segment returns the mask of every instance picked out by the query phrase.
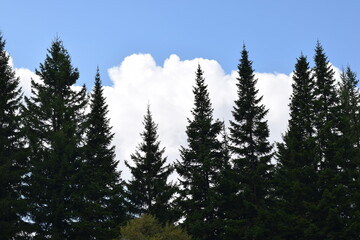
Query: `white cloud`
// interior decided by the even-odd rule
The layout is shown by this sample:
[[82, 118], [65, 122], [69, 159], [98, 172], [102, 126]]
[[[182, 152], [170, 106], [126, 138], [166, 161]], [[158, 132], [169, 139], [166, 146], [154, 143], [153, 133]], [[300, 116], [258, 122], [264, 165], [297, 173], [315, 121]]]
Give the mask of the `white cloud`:
[[28, 69], [24, 68], [15, 68], [15, 72], [16, 76], [20, 78], [20, 85], [25, 96], [30, 96], [31, 94], [31, 79], [32, 79], [37, 82], [41, 81], [40, 80], [39, 76], [38, 76], [33, 72]]
[[289, 118], [289, 100], [292, 90], [291, 86], [292, 82], [291, 75], [282, 74], [278, 73], [274, 74], [270, 73], [256, 73], [256, 77], [258, 78], [258, 82], [259, 94], [263, 96], [263, 102], [269, 110], [267, 118], [270, 130], [270, 141], [281, 141], [281, 136], [285, 131], [287, 126], [287, 122]]
[[334, 76], [336, 83], [340, 83], [341, 81], [341, 74], [342, 70], [341, 70], [335, 66], [330, 63], [330, 66], [333, 68], [334, 72]]
[[[124, 166], [124, 159], [130, 160], [130, 155], [135, 149], [140, 140], [139, 134], [143, 129], [142, 123], [147, 104], [150, 103], [154, 119], [159, 125], [159, 138], [163, 146], [165, 146], [169, 162], [179, 159], [179, 145], [186, 145], [186, 136], [185, 131], [187, 123], [187, 117], [191, 117], [191, 110], [194, 103], [192, 89], [195, 82], [195, 73], [198, 63], [202, 67], [214, 109], [214, 117], [225, 121], [228, 127], [228, 121], [232, 118], [231, 111], [237, 95], [236, 80], [237, 74], [234, 70], [231, 74], [225, 74], [219, 63], [214, 60], [198, 58], [190, 60], [180, 60], [178, 56], [172, 55], [164, 62], [163, 66], [158, 66], [150, 54], [135, 54], [127, 57], [119, 66], [109, 69], [109, 75], [113, 83], [113, 87], [106, 87], [104, 91], [110, 108], [109, 116], [114, 127], [118, 159], [121, 160], [120, 167], [123, 171], [124, 178], [129, 178], [129, 172]], [[288, 117], [288, 101], [291, 90], [291, 81], [290, 76], [284, 74], [256, 73], [261, 94], [265, 96], [263, 102], [270, 110], [267, 118], [269, 122], [271, 133], [271, 141], [280, 141], [281, 133], [285, 131]]]
[[14, 66], [13, 59], [8, 53], [7, 51], [6, 54], [6, 55], [10, 57], [9, 58], [8, 64], [12, 69]]
[[[151, 106], [154, 121], [159, 124], [158, 132], [162, 147], [166, 147], [166, 153], [169, 163], [179, 158], [179, 149], [181, 145], [186, 146], [186, 136], [185, 131], [187, 124], [187, 118], [191, 116], [191, 110], [194, 103], [192, 89], [195, 82], [195, 73], [198, 63], [202, 67], [214, 109], [214, 117], [224, 121], [228, 127], [232, 116], [231, 112], [237, 95], [236, 80], [237, 74], [236, 70], [229, 74], [225, 74], [218, 61], [199, 58], [188, 60], [182, 60], [176, 55], [172, 55], [164, 61], [163, 66], [157, 65], [151, 54], [134, 54], [125, 58], [120, 65], [108, 69], [109, 76], [113, 82], [113, 86], [105, 86], [104, 91], [109, 107], [109, 115], [115, 136], [114, 140], [117, 158], [120, 162], [119, 167], [122, 171], [123, 178], [128, 179], [130, 175], [129, 170], [125, 167], [124, 160], [130, 161], [130, 154], [134, 152], [141, 140], [140, 134], [143, 130], [143, 119], [148, 102]], [[270, 142], [281, 141], [281, 134], [285, 132], [289, 115], [288, 105], [291, 92], [291, 76], [279, 73], [255, 73], [258, 80], [259, 95], [263, 95], [263, 102], [269, 110], [267, 117], [270, 130]], [[20, 78], [25, 95], [30, 95], [30, 79], [40, 80], [34, 73], [27, 69], [14, 69]], [[337, 79], [339, 75], [339, 69], [334, 67]]]
[[36, 81], [40, 81], [39, 77], [33, 72], [26, 68], [15, 68], [13, 59], [6, 51], [6, 55], [7, 53], [9, 57], [9, 60], [8, 65], [12, 68], [13, 68], [15, 72], [15, 76], [20, 78], [20, 86], [25, 96], [30, 96], [31, 92], [31, 79], [33, 79]]

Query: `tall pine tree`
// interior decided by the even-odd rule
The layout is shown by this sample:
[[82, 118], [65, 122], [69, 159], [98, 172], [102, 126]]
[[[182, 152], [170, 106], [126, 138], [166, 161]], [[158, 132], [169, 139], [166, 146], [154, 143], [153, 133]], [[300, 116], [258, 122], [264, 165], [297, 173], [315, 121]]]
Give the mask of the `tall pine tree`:
[[313, 69], [315, 80], [314, 92], [315, 96], [315, 114], [316, 161], [318, 165], [318, 177], [317, 187], [319, 190], [320, 200], [317, 207], [317, 215], [316, 224], [317, 228], [313, 228], [312, 235], [322, 239], [343, 239], [342, 230], [344, 226], [344, 222], [341, 217], [340, 206], [342, 204], [339, 197], [344, 190], [341, 178], [340, 169], [343, 159], [337, 157], [337, 145], [338, 131], [337, 127], [338, 105], [338, 99], [335, 86], [334, 70], [332, 68], [321, 44], [317, 42], [314, 59], [315, 65]]
[[338, 158], [341, 159], [341, 173], [342, 184], [344, 187], [342, 192], [337, 196], [341, 203], [340, 213], [344, 222], [343, 237], [345, 239], [358, 239], [360, 236], [360, 182], [360, 173], [359, 169], [360, 163], [360, 95], [358, 85], [359, 82], [356, 77], [356, 73], [352, 71], [350, 67], [348, 67], [342, 72], [338, 90], [339, 102], [338, 127], [340, 134], [338, 141]]
[[244, 44], [241, 58], [238, 67], [238, 98], [235, 102], [234, 110], [232, 112], [234, 120], [230, 122], [230, 138], [232, 145], [232, 151], [234, 155], [234, 169], [237, 175], [236, 180], [239, 184], [236, 192], [237, 198], [233, 213], [233, 227], [228, 229], [229, 239], [271, 239], [269, 229], [269, 225], [266, 221], [269, 210], [269, 192], [271, 188], [271, 176], [273, 171], [273, 167], [271, 163], [272, 153], [272, 147], [268, 141], [269, 133], [268, 125], [265, 117], [268, 111], [263, 104], [261, 104], [262, 97], [258, 97], [258, 91], [255, 86], [257, 81], [252, 68], [252, 62], [248, 58], [248, 53]]
[[336, 162], [333, 160], [335, 157], [336, 124], [337, 104], [338, 102], [335, 85], [334, 71], [331, 66], [320, 42], [317, 42], [314, 59], [315, 65], [313, 69], [315, 80], [314, 92], [316, 100], [315, 101], [315, 109], [317, 113], [315, 116], [316, 133], [318, 145], [318, 160], [319, 160], [321, 169], [330, 168], [335, 169]]
[[21, 127], [20, 111], [22, 94], [19, 84], [19, 78], [15, 77], [15, 73], [9, 63], [9, 57], [5, 50], [5, 42], [0, 32], [0, 83], [1, 87], [0, 92], [0, 239], [12, 239], [20, 232], [24, 231], [26, 227], [22, 217], [26, 215], [26, 202], [23, 197], [24, 191], [27, 160], [25, 155], [23, 133]]
[[187, 136], [188, 148], [182, 147], [180, 151], [182, 160], [177, 162], [176, 169], [180, 176], [180, 197], [179, 201], [185, 221], [184, 223], [189, 233], [195, 239], [202, 239], [207, 240], [214, 239], [218, 239], [217, 215], [216, 210], [218, 206], [216, 191], [217, 182], [219, 173], [219, 161], [221, 161], [221, 144], [218, 138], [222, 129], [222, 122], [213, 119], [213, 111], [203, 73], [199, 64], [196, 74], [196, 84], [193, 89], [195, 97], [195, 105], [192, 111], [193, 119], [189, 120], [186, 132]]
[[168, 182], [169, 175], [173, 172], [173, 167], [166, 163], [167, 158], [163, 156], [166, 148], [160, 148], [160, 142], [158, 141], [157, 126], [153, 120], [149, 105], [145, 116], [143, 124], [145, 128], [141, 135], [143, 142], [139, 144], [138, 148], [131, 156], [134, 166], [130, 165], [130, 163], [125, 161], [126, 166], [131, 170], [132, 177], [126, 185], [126, 196], [129, 202], [129, 212], [135, 216], [139, 216], [144, 214], [148, 214], [154, 216], [162, 223], [175, 220], [174, 219], [171, 200], [176, 190], [176, 188], [172, 184]]
[[308, 62], [305, 56], [301, 55], [297, 60], [293, 77], [293, 82], [292, 86], [293, 90], [290, 101], [290, 118], [288, 124], [288, 129], [283, 138], [283, 143], [277, 144], [278, 150], [277, 157], [278, 161], [278, 165], [275, 179], [277, 194], [279, 200], [273, 212], [277, 212], [278, 233], [281, 239], [311, 239], [306, 230], [313, 227], [314, 212], [313, 210], [318, 200], [318, 189], [316, 188], [317, 176], [317, 164], [315, 156], [315, 134], [314, 125], [315, 115], [314, 104], [315, 100], [314, 91], [314, 82]]
[[111, 127], [107, 118], [108, 108], [103, 92], [99, 70], [97, 69], [95, 80], [95, 85], [91, 95], [90, 110], [87, 122], [87, 140], [85, 150], [85, 160], [81, 167], [80, 181], [81, 189], [79, 210], [80, 214], [80, 221], [75, 224], [75, 236], [72, 238], [81, 239], [111, 239], [115, 238], [118, 232], [118, 225], [124, 222], [126, 215], [122, 200], [123, 198], [123, 191], [120, 176], [120, 172], [116, 170], [118, 163], [115, 159], [115, 147], [110, 145], [114, 135], [111, 131]]
[[29, 196], [31, 207], [32, 220], [36, 229], [35, 239], [70, 239], [73, 231], [74, 222], [78, 222], [77, 209], [79, 203], [75, 201], [79, 192], [79, 172], [83, 159], [83, 139], [85, 131], [85, 107], [87, 103], [87, 96], [85, 86], [78, 92], [71, 88], [76, 82], [79, 77], [78, 69], [72, 67], [70, 57], [61, 40], [56, 39], [49, 50], [44, 63], [40, 65], [40, 70], [36, 70], [36, 74], [40, 77], [41, 82], [32, 81], [32, 91], [33, 95], [29, 98], [25, 98], [26, 106], [24, 110], [25, 126], [29, 144], [31, 168], [30, 173], [30, 180], [31, 186]]
[[219, 163], [218, 167], [219, 169], [219, 173], [216, 177], [215, 185], [216, 199], [217, 203], [216, 204], [217, 238], [222, 240], [228, 239], [228, 230], [231, 229], [231, 219], [233, 215], [234, 206], [237, 206], [236, 195], [237, 183], [235, 180], [236, 172], [233, 170], [231, 162], [231, 156], [230, 143], [227, 131], [226, 130], [225, 123], [223, 123], [221, 134], [221, 154], [219, 157]]

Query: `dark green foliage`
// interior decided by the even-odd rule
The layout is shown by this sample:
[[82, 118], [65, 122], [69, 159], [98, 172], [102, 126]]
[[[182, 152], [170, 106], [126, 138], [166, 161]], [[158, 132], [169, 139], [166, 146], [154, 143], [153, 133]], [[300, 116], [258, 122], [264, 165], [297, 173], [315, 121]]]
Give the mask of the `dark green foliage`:
[[335, 85], [334, 72], [320, 43], [318, 42], [315, 49], [315, 56], [314, 58], [315, 66], [313, 70], [315, 79], [314, 93], [316, 98], [315, 103], [315, 111], [316, 109], [315, 122], [318, 149], [317, 153], [319, 164], [321, 161], [320, 168], [323, 169], [329, 168], [333, 170], [335, 169], [336, 161], [334, 160], [336, 148], [335, 146], [336, 128], [337, 103], [338, 101], [336, 93]]
[[340, 198], [341, 206], [340, 212], [345, 226], [344, 230], [344, 238], [349, 239], [358, 239], [360, 235], [360, 210], [359, 206], [360, 200], [360, 174], [359, 170], [360, 162], [360, 95], [358, 87], [358, 81], [356, 78], [356, 74], [348, 66], [345, 71], [342, 72], [338, 91], [339, 101], [338, 128], [340, 132], [340, 136], [338, 140], [338, 157], [341, 161], [340, 166], [342, 170], [341, 175], [342, 184], [345, 186], [339, 197]]
[[57, 39], [52, 44], [44, 63], [40, 65], [40, 70], [36, 70], [36, 74], [40, 77], [41, 82], [32, 81], [32, 89], [33, 97], [25, 98], [26, 104], [24, 111], [24, 122], [29, 143], [31, 170], [29, 201], [31, 205], [31, 213], [37, 235], [35, 239], [49, 238], [54, 239], [69, 239], [72, 233], [74, 222], [80, 221], [77, 215], [78, 206], [79, 182], [80, 167], [83, 161], [83, 151], [85, 127], [85, 116], [84, 112], [87, 101], [86, 90], [84, 86], [80, 91], [76, 91], [71, 88], [76, 82], [79, 76], [78, 70], [72, 67], [70, 58], [61, 41]]
[[120, 236], [119, 240], [191, 240], [190, 236], [184, 231], [180, 228], [168, 223], [162, 226], [157, 219], [150, 215], [143, 215], [142, 217], [135, 219], [131, 220], [124, 226], [120, 228]]
[[120, 178], [120, 173], [116, 169], [118, 163], [115, 159], [115, 147], [110, 145], [113, 137], [109, 123], [109, 119], [105, 116], [108, 114], [108, 107], [103, 92], [99, 71], [98, 69], [95, 78], [95, 85], [91, 95], [90, 112], [88, 116], [87, 125], [88, 126], [85, 159], [81, 167], [80, 192], [80, 205], [78, 206], [80, 214], [80, 221], [75, 224], [75, 239], [113, 239], [117, 234], [117, 225], [125, 221], [125, 211], [122, 201], [122, 195], [123, 191]]
[[132, 178], [126, 185], [127, 189], [126, 196], [129, 202], [129, 210], [133, 215], [138, 216], [144, 214], [151, 214], [163, 223], [174, 220], [171, 203], [171, 199], [176, 190], [176, 189], [171, 183], [167, 183], [168, 177], [173, 171], [173, 167], [169, 165], [166, 165], [167, 158], [163, 156], [165, 148], [160, 148], [160, 142], [158, 141], [157, 126], [154, 122], [148, 105], [147, 113], [144, 118], [144, 132], [141, 134], [143, 142], [138, 147], [134, 154], [130, 155], [135, 165], [133, 167], [125, 160], [126, 166], [130, 168], [132, 174]]
[[223, 124], [221, 135], [222, 139], [221, 144], [221, 154], [219, 157], [219, 174], [216, 176], [215, 187], [217, 206], [216, 216], [217, 226], [217, 239], [228, 239], [228, 230], [231, 230], [231, 220], [233, 216], [233, 211], [237, 203], [236, 195], [235, 195], [237, 188], [236, 176], [236, 172], [232, 169], [231, 160], [231, 154], [230, 145], [227, 132], [226, 131], [225, 124]]
[[248, 53], [244, 45], [238, 69], [238, 98], [235, 102], [234, 110], [232, 112], [234, 120], [230, 122], [230, 138], [232, 145], [231, 149], [234, 156], [234, 169], [236, 176], [235, 180], [238, 184], [236, 195], [236, 202], [232, 203], [234, 206], [232, 219], [233, 221], [232, 225], [228, 230], [228, 238], [233, 239], [263, 239], [270, 238], [269, 225], [267, 222], [267, 216], [269, 212], [269, 195], [271, 188], [271, 176], [273, 171], [273, 167], [271, 163], [272, 153], [272, 147], [268, 141], [269, 131], [265, 116], [268, 111], [261, 103], [262, 97], [257, 97], [258, 91], [255, 86], [257, 81], [255, 78], [252, 63], [248, 58]]
[[186, 131], [187, 135], [188, 148], [182, 147], [180, 151], [182, 160], [177, 162], [176, 169], [180, 176], [180, 181], [181, 187], [180, 192], [179, 202], [182, 213], [185, 218], [184, 224], [190, 234], [195, 239], [217, 239], [217, 228], [218, 230], [216, 211], [218, 205], [216, 193], [216, 186], [220, 169], [219, 164], [221, 157], [221, 144], [217, 137], [219, 136], [222, 126], [221, 122], [213, 119], [213, 112], [206, 83], [201, 69], [199, 65], [196, 74], [196, 84], [193, 90], [195, 97], [195, 105], [192, 111], [193, 119], [188, 121], [189, 124]]
[[116, 239], [119, 227], [131, 216], [136, 218], [121, 228], [121, 239], [137, 239], [190, 240], [189, 234], [171, 224], [181, 217], [181, 223], [196, 240], [229, 240], [282, 239], [315, 240], [319, 239], [360, 240], [360, 94], [355, 73], [348, 67], [343, 72], [337, 89], [335, 83], [334, 73], [320, 43], [316, 44], [314, 60], [316, 66], [311, 70], [305, 56], [301, 55], [297, 60], [293, 77], [289, 124], [282, 143], [278, 143], [277, 168], [272, 165], [272, 147], [268, 141], [269, 133], [268, 125], [265, 119], [267, 112], [258, 93], [254, 71], [245, 46], [238, 67], [238, 98], [235, 102], [229, 138], [223, 123], [213, 117], [213, 111], [203, 73], [199, 65], [196, 74], [196, 83], [193, 89], [195, 100], [186, 131], [188, 145], [180, 149], [181, 159], [174, 165], [180, 176], [180, 188], [167, 181], [175, 167], [169, 165], [158, 140], [157, 127], [148, 108], [144, 120], [144, 130], [141, 135], [142, 141], [131, 158], [134, 163], [125, 162], [132, 172], [132, 178], [128, 183], [122, 182], [115, 158], [115, 147], [111, 145], [114, 136], [107, 116], [108, 110], [98, 69], [95, 78], [95, 86], [91, 95], [90, 114], [85, 114], [88, 101], [85, 87], [78, 91], [73, 88], [79, 76], [78, 70], [72, 67], [70, 56], [59, 39], [53, 42], [44, 62], [36, 72], [41, 82], [32, 81], [32, 97], [26, 97], [23, 106], [21, 89], [4, 48], [6, 43], [0, 35], [0, 239], [29, 239], [29, 233], [34, 235], [33, 239]]
[[318, 42], [316, 47], [314, 60], [315, 64], [314, 70], [315, 84], [314, 88], [315, 100], [315, 127], [316, 131], [315, 135], [316, 143], [316, 160], [318, 167], [318, 179], [317, 186], [320, 196], [320, 200], [316, 209], [317, 213], [317, 218], [314, 222], [318, 228], [314, 234], [323, 239], [343, 239], [341, 231], [344, 225], [340, 210], [342, 205], [341, 200], [345, 187], [342, 183], [340, 171], [343, 159], [337, 157], [337, 145], [338, 131], [337, 126], [338, 106], [338, 99], [335, 86], [334, 72], [320, 43]]
[[317, 164], [315, 156], [315, 132], [314, 127], [315, 113], [314, 106], [315, 98], [313, 90], [314, 86], [314, 82], [309, 65], [305, 56], [301, 55], [297, 60], [293, 77], [293, 92], [290, 101], [290, 118], [287, 132], [283, 135], [283, 143], [279, 143], [277, 156], [278, 162], [278, 168], [275, 176], [276, 190], [278, 200], [275, 211], [277, 214], [278, 230], [277, 234], [283, 239], [311, 239], [304, 230], [311, 228], [315, 217], [313, 210], [319, 198], [316, 186], [317, 178]]
[[5, 41], [0, 33], [0, 124], [0, 239], [12, 239], [18, 232], [26, 230], [26, 226], [21, 217], [26, 215], [26, 200], [23, 199], [25, 181], [25, 177], [27, 165], [27, 160], [24, 148], [24, 144], [23, 133], [21, 127], [21, 122], [20, 111], [22, 94], [19, 85], [19, 79], [15, 77], [15, 73], [9, 64], [9, 57], [5, 50]]

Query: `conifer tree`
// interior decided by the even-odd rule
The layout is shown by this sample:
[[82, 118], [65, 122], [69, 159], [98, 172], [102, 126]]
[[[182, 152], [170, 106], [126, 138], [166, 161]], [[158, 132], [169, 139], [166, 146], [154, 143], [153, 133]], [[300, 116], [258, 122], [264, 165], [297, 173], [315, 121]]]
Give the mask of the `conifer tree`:
[[292, 86], [293, 90], [290, 101], [290, 117], [287, 131], [283, 137], [283, 143], [278, 143], [278, 154], [277, 152], [278, 165], [275, 179], [277, 194], [279, 201], [274, 210], [281, 215], [277, 215], [278, 229], [278, 233], [282, 239], [309, 239], [304, 230], [312, 226], [314, 218], [314, 208], [318, 199], [318, 192], [316, 187], [317, 177], [317, 164], [315, 157], [315, 132], [314, 125], [315, 113], [314, 106], [315, 98], [313, 89], [314, 87], [314, 82], [308, 62], [305, 56], [301, 55], [297, 60], [293, 77], [293, 82]]
[[258, 97], [258, 91], [255, 86], [257, 81], [252, 68], [252, 62], [248, 58], [248, 53], [244, 44], [241, 58], [238, 67], [238, 98], [235, 102], [234, 110], [232, 112], [234, 120], [230, 122], [230, 138], [232, 145], [231, 149], [234, 156], [234, 169], [238, 186], [236, 193], [237, 197], [237, 205], [233, 211], [233, 228], [228, 230], [229, 239], [263, 239], [270, 238], [267, 220], [269, 205], [269, 192], [271, 188], [271, 176], [273, 171], [273, 167], [271, 163], [272, 153], [272, 147], [268, 141], [269, 133], [268, 125], [265, 117], [268, 111], [263, 104], [261, 104], [262, 97]]
[[129, 162], [125, 161], [126, 166], [131, 170], [132, 177], [126, 185], [126, 196], [129, 202], [129, 212], [135, 216], [139, 216], [145, 214], [149, 214], [155, 217], [162, 223], [173, 221], [174, 219], [171, 200], [176, 190], [175, 186], [171, 183], [168, 183], [169, 176], [173, 171], [173, 167], [166, 163], [167, 158], [163, 156], [166, 148], [160, 148], [160, 142], [158, 141], [157, 126], [153, 120], [149, 105], [143, 123], [145, 129], [141, 135], [143, 142], [140, 143], [134, 154], [130, 155], [135, 166], [131, 166]]
[[342, 230], [344, 226], [344, 222], [341, 217], [340, 206], [342, 204], [339, 197], [344, 190], [341, 178], [340, 169], [343, 159], [337, 157], [337, 153], [338, 149], [337, 145], [338, 133], [337, 125], [338, 107], [338, 98], [336, 93], [334, 72], [320, 43], [317, 42], [314, 59], [315, 65], [313, 69], [315, 80], [314, 92], [315, 96], [315, 127], [316, 131], [315, 135], [316, 143], [316, 160], [318, 167], [318, 178], [317, 187], [319, 190], [320, 200], [316, 209], [317, 213], [316, 228], [312, 228], [309, 234], [322, 239], [342, 239]]
[[181, 185], [179, 202], [185, 219], [184, 223], [189, 233], [195, 239], [218, 239], [216, 209], [218, 206], [216, 192], [216, 188], [219, 172], [219, 160], [221, 160], [221, 144], [218, 138], [222, 128], [222, 123], [218, 120], [213, 120], [213, 111], [203, 73], [199, 64], [196, 74], [196, 84], [193, 89], [195, 97], [195, 103], [192, 111], [193, 119], [188, 119], [187, 136], [188, 147], [182, 147], [180, 151], [182, 160], [177, 162], [176, 169], [180, 176], [180, 185]]
[[324, 50], [320, 42], [317, 42], [314, 59], [315, 65], [313, 70], [315, 79], [314, 93], [316, 98], [315, 103], [315, 109], [317, 113], [315, 116], [315, 123], [318, 146], [319, 162], [321, 162], [320, 167], [321, 169], [328, 168], [334, 169], [336, 163], [334, 159], [336, 148], [335, 146], [336, 128], [337, 101], [338, 102], [335, 85], [334, 71], [331, 66], [324, 52]]
[[91, 95], [90, 110], [87, 122], [87, 138], [85, 150], [85, 160], [81, 168], [81, 201], [79, 206], [80, 220], [75, 226], [75, 236], [72, 238], [81, 239], [112, 239], [116, 237], [118, 230], [118, 225], [125, 221], [125, 210], [122, 201], [123, 195], [120, 174], [116, 169], [118, 163], [115, 159], [115, 147], [110, 145], [114, 135], [111, 131], [111, 127], [107, 118], [108, 108], [101, 83], [99, 69], [97, 69], [95, 80], [95, 85]]
[[78, 197], [79, 191], [79, 172], [83, 159], [83, 140], [85, 129], [85, 107], [87, 103], [87, 96], [85, 86], [78, 92], [71, 88], [76, 82], [79, 77], [78, 69], [72, 67], [70, 57], [61, 40], [56, 39], [49, 50], [44, 63], [40, 65], [40, 70], [36, 70], [36, 74], [40, 77], [41, 82], [31, 81], [33, 95], [29, 98], [25, 98], [26, 104], [24, 111], [25, 127], [29, 143], [30, 159], [30, 184], [29, 201], [31, 205], [31, 213], [36, 233], [35, 239], [41, 239], [50, 238], [55, 240], [70, 239], [73, 229], [74, 222], [80, 221], [77, 212], [79, 202], [75, 201]]
[[359, 82], [356, 77], [356, 73], [352, 71], [350, 67], [348, 67], [341, 73], [341, 81], [339, 84], [338, 97], [339, 95], [339, 106], [338, 123], [340, 135], [338, 141], [338, 158], [341, 159], [341, 175], [342, 183], [344, 187], [342, 192], [338, 196], [341, 208], [340, 211], [344, 222], [343, 239], [358, 239], [360, 235], [360, 212], [359, 208], [360, 198], [360, 174], [359, 170], [360, 162], [360, 95], [358, 85]]
[[5, 50], [5, 41], [0, 33], [0, 121], [0, 239], [14, 239], [17, 233], [24, 231], [26, 227], [22, 217], [26, 215], [26, 200], [23, 199], [25, 180], [25, 176], [27, 169], [27, 161], [24, 148], [24, 144], [23, 133], [21, 128], [20, 109], [22, 96], [21, 89], [19, 85], [19, 78], [15, 77], [15, 72], [9, 64], [9, 57]]
[[226, 130], [225, 123], [223, 123], [221, 134], [221, 154], [219, 157], [219, 173], [216, 177], [215, 186], [216, 199], [217, 203], [216, 210], [216, 217], [217, 239], [228, 239], [227, 232], [231, 224], [228, 224], [231, 222], [234, 206], [237, 206], [236, 196], [235, 195], [237, 187], [237, 184], [235, 180], [236, 173], [233, 170], [231, 162], [231, 155], [230, 144], [228, 134]]

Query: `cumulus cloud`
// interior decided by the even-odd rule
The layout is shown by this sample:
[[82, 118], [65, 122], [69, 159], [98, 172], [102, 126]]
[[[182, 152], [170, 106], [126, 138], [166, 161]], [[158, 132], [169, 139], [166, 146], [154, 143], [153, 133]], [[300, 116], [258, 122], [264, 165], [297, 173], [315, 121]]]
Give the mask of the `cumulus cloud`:
[[[186, 146], [186, 136], [185, 131], [187, 123], [187, 118], [190, 118], [194, 100], [192, 89], [195, 82], [195, 73], [198, 63], [202, 67], [213, 106], [215, 118], [225, 121], [226, 126], [232, 117], [231, 113], [234, 101], [237, 97], [236, 78], [237, 74], [235, 70], [230, 74], [225, 74], [218, 61], [199, 58], [188, 60], [181, 60], [177, 55], [171, 55], [161, 66], [156, 63], [150, 54], [135, 54], [125, 58], [121, 64], [108, 70], [110, 78], [113, 82], [113, 87], [106, 87], [104, 92], [107, 98], [110, 110], [109, 114], [115, 133], [115, 141], [117, 149], [117, 158], [121, 160], [120, 167], [123, 171], [124, 178], [129, 177], [129, 172], [124, 166], [123, 159], [130, 160], [130, 155], [141, 140], [139, 134], [143, 129], [142, 123], [147, 104], [150, 104], [154, 119], [159, 125], [159, 139], [166, 148], [169, 163], [179, 158], [179, 149], [181, 145]], [[264, 95], [263, 102], [270, 110], [267, 118], [269, 122], [271, 133], [271, 141], [280, 141], [281, 133], [285, 131], [288, 117], [288, 101], [291, 90], [291, 77], [285, 74], [255, 73], [258, 80], [259, 94]]]
[[341, 70], [337, 67], [333, 65], [330, 63], [330, 64], [334, 71], [334, 76], [336, 83], [340, 83], [341, 81], [341, 74], [342, 70]]
[[40, 78], [33, 72], [28, 69], [24, 68], [15, 68], [15, 72], [16, 76], [20, 78], [20, 85], [25, 96], [30, 96], [31, 94], [31, 79], [33, 79], [35, 81], [40, 81]]
[[13, 68], [14, 66], [13, 59], [9, 54], [8, 52], [5, 52], [6, 54], [9, 58], [8, 65]]
[[15, 76], [19, 78], [20, 78], [20, 86], [25, 96], [30, 96], [31, 94], [31, 79], [32, 79], [37, 82], [41, 81], [40, 80], [40, 79], [35, 73], [30, 70], [26, 68], [17, 68], [14, 66], [14, 62], [12, 57], [9, 54], [9, 60], [8, 64], [15, 72]]
[[[140, 134], [143, 130], [143, 117], [149, 103], [154, 120], [158, 125], [158, 132], [162, 147], [166, 147], [165, 153], [170, 163], [179, 158], [179, 149], [181, 145], [186, 147], [186, 137], [185, 130], [188, 123], [186, 118], [191, 118], [191, 111], [194, 101], [192, 90], [195, 80], [195, 72], [198, 64], [202, 66], [214, 110], [214, 117], [224, 121], [228, 127], [232, 116], [231, 112], [237, 95], [236, 80], [237, 74], [236, 70], [226, 75], [218, 61], [200, 58], [189, 60], [182, 60], [176, 55], [169, 56], [162, 65], [158, 65], [150, 54], [134, 54], [127, 57], [117, 66], [108, 69], [109, 78], [113, 81], [113, 86], [104, 86], [104, 92], [109, 108], [109, 118], [115, 134], [114, 141], [116, 148], [116, 156], [120, 163], [119, 168], [122, 172], [123, 178], [130, 179], [130, 173], [124, 163], [125, 158], [131, 163], [130, 154], [134, 152], [141, 140]], [[280, 73], [255, 73], [259, 90], [259, 95], [263, 96], [263, 102], [269, 110], [267, 117], [270, 130], [270, 142], [281, 141], [281, 134], [285, 132], [289, 115], [288, 103], [291, 92], [292, 76]], [[21, 80], [21, 85], [26, 95], [30, 95], [30, 82], [31, 78], [39, 81], [38, 77], [28, 69], [19, 68], [14, 70]], [[336, 79], [339, 79], [339, 69], [334, 67]]]

